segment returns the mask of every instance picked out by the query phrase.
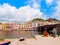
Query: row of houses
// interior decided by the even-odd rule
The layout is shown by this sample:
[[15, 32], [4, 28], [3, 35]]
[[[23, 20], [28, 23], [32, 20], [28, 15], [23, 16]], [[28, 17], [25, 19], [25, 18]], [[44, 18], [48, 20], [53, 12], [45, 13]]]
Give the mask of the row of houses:
[[[60, 23], [60, 22], [56, 22], [52, 21], [48, 20], [50, 21], [41, 22], [43, 21], [39, 22], [41, 21], [29, 22], [21, 23], [21, 24], [13, 22], [1, 23], [0, 24], [0, 36], [9, 37], [18, 37], [22, 35], [26, 37], [31, 37], [36, 34], [38, 34], [38, 31], [42, 30], [44, 30], [40, 28], [42, 27], [46, 27], [44, 28], [49, 27], [52, 25], [58, 24], [59, 25]], [[49, 26], [46, 26], [47, 25]], [[59, 26], [59, 27], [60, 27], [60, 26]]]
[[[32, 23], [33, 24], [32, 22], [22, 23], [21, 24], [13, 22], [9, 22], [11, 23], [0, 23], [0, 36], [3, 37], [1, 36], [8, 37], [18, 37], [22, 35], [27, 37], [27, 33], [29, 37], [31, 34], [32, 36], [32, 32], [30, 30], [34, 29], [31, 27], [33, 27]], [[35, 24], [34, 26], [36, 26]]]
[[9, 22], [11, 23], [0, 23], [0, 30], [2, 30], [2, 26], [4, 25], [5, 30], [23, 30], [21, 29], [25, 30], [23, 29], [27, 28], [25, 29], [30, 28], [32, 27], [30, 23], [29, 24], [27, 23], [28, 24], [24, 23], [24, 24], [13, 23]]
[[4, 24], [5, 31], [6, 30], [32, 30], [32, 28], [34, 28], [35, 26], [35, 28], [39, 26], [50, 25], [56, 24], [60, 24], [59, 22], [53, 23], [55, 22], [29, 22], [20, 24], [16, 23], [3, 23], [5, 24], [1, 23], [0, 24], [0, 29], [1, 31]]
[[32, 28], [36, 27], [34, 28], [41, 26], [47, 25], [60, 24], [60, 22], [56, 22], [51, 19], [50, 19], [47, 21], [42, 22], [44, 21], [38, 21], [30, 22], [20, 23], [10, 22], [0, 23], [0, 29], [1, 31], [3, 26], [4, 27], [6, 31], [7, 30], [32, 30]]

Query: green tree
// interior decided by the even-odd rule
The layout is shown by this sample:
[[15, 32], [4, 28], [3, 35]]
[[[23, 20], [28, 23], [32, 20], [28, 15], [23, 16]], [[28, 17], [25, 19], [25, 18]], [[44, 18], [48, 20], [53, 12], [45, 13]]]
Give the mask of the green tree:
[[45, 21], [45, 20], [40, 18], [36, 18], [31, 21]]

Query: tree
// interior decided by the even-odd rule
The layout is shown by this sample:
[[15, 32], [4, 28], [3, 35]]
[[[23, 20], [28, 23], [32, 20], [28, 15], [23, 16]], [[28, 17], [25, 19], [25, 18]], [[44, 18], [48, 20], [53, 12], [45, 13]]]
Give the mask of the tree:
[[40, 18], [36, 18], [31, 21], [45, 21], [45, 20]]

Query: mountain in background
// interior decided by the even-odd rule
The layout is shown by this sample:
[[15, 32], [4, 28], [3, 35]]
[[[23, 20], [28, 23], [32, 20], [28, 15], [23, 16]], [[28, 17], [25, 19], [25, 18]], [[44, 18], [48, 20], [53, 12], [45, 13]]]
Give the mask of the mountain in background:
[[[60, 22], [60, 20], [59, 20], [55, 18], [51, 18], [54, 22], [57, 21], [55, 22]], [[46, 20], [47, 22], [50, 18]]]
[[[14, 22], [19, 23], [30, 22], [28, 21], [12, 21], [4, 20], [0, 20], [0, 22]], [[31, 20], [32, 22], [37, 21], [44, 21], [42, 22], [47, 21], [50, 19], [50, 18], [48, 19], [47, 20], [40, 18], [33, 18], [35, 19]], [[55, 22], [60, 22], [60, 20], [59, 20], [55, 18], [51, 18], [51, 19]]]
[[[40, 18], [36, 18], [31, 21], [48, 21], [50, 18], [46, 20]], [[51, 18], [54, 22], [57, 21], [55, 22], [60, 22], [60, 20], [59, 20], [55, 18]]]
[[45, 20], [40, 18], [36, 18], [31, 21], [47, 21]]

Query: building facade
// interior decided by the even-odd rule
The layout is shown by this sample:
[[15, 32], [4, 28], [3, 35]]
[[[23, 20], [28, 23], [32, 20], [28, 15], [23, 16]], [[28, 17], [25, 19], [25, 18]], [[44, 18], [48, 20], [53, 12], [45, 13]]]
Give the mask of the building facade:
[[[8, 38], [12, 37], [10, 38], [14, 37], [18, 37], [22, 36], [27, 37], [33, 37], [33, 35], [35, 35], [39, 33], [38, 30], [43, 30], [40, 28], [43, 27], [47, 25], [51, 26], [49, 25], [55, 25], [56, 23], [57, 27], [56, 25], [58, 31], [60, 31], [59, 28], [60, 28], [59, 24], [60, 26], [60, 22], [55, 22], [51, 21], [53, 22], [49, 21], [45, 21], [47, 22], [27, 22], [19, 24], [19, 23], [12, 22], [4, 23], [5, 25], [3, 30], [2, 27], [2, 23], [0, 23], [0, 36], [2, 36], [2, 35], [7, 38]], [[59, 25], [57, 25], [57, 24], [58, 24]], [[39, 26], [39, 29], [38, 28]], [[4, 34], [6, 35], [3, 35]]]

